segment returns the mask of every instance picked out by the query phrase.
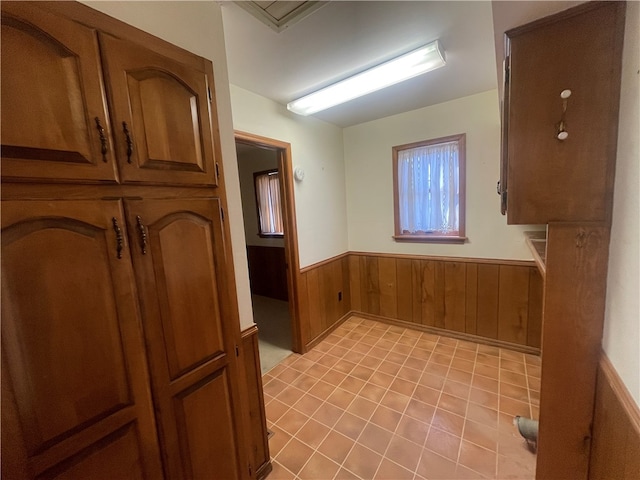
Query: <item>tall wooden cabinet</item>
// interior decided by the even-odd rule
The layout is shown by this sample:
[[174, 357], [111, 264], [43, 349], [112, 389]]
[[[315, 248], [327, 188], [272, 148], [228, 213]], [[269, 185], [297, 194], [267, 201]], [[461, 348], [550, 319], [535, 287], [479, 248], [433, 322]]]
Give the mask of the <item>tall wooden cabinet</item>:
[[155, 426], [140, 324], [140, 314], [134, 294], [135, 284], [129, 249], [124, 247], [124, 214], [121, 200], [29, 201], [2, 201], [2, 478], [32, 478], [43, 474], [64, 475], [74, 478], [101, 473], [101, 478], [152, 478], [161, 474]]
[[505, 87], [503, 102], [503, 156], [500, 184], [501, 206], [509, 224], [543, 224], [547, 226], [546, 247], [538, 257], [544, 263], [544, 281], [541, 394], [537, 478], [587, 479], [588, 471], [597, 366], [600, 356], [605, 304], [607, 267], [615, 165], [625, 2], [591, 2], [506, 32]]
[[224, 218], [226, 206], [211, 63], [76, 3], [2, 2], [2, 399], [2, 474], [5, 479], [22, 478], [251, 478], [259, 467], [250, 458], [247, 387], [243, 359], [228, 227]]

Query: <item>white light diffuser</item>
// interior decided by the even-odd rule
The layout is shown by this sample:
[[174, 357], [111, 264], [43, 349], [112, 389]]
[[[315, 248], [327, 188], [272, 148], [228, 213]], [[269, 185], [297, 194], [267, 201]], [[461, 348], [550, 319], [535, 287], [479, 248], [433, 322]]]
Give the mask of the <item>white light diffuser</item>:
[[377, 66], [310, 94], [287, 104], [287, 109], [297, 114], [306, 116], [384, 88], [441, 67], [445, 65], [445, 53], [441, 46], [440, 42], [436, 40], [424, 46]]

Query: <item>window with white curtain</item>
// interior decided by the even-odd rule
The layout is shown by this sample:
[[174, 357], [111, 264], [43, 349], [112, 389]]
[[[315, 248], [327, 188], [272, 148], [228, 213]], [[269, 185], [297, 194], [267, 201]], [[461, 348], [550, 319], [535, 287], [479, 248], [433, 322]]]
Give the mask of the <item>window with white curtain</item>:
[[450, 136], [393, 147], [395, 230], [394, 239], [402, 241], [447, 242], [464, 243], [465, 171], [465, 134]]
[[278, 169], [268, 171], [254, 173], [254, 177], [260, 236], [280, 236], [284, 235], [283, 226], [282, 211], [280, 197], [280, 190]]

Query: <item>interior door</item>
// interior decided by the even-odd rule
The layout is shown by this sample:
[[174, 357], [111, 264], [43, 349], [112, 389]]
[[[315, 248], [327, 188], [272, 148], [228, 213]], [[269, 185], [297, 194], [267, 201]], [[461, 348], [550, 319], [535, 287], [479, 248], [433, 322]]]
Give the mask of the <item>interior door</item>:
[[[177, 61], [136, 44], [104, 34], [99, 34], [105, 69], [105, 77], [109, 88], [110, 102], [120, 169], [124, 182], [216, 185], [216, 176], [210, 110], [211, 80], [204, 71], [204, 62], [200, 60], [201, 69]], [[192, 59], [203, 60], [193, 54]]]
[[160, 478], [162, 474], [138, 309], [135, 296], [133, 271], [125, 236], [123, 211], [119, 201], [3, 201], [2, 209], [2, 478]]
[[2, 149], [2, 178], [56, 179], [62, 181], [115, 181], [116, 175], [114, 156], [111, 148], [109, 122], [101, 83], [100, 62], [97, 39], [94, 31], [77, 23], [41, 10], [29, 2], [10, 2], [2, 1], [2, 15], [1, 43]]
[[134, 255], [134, 265], [142, 300], [144, 328], [152, 377], [153, 393], [161, 437], [161, 445], [166, 470], [170, 478], [234, 479], [242, 475], [238, 438], [241, 431], [239, 381], [243, 374], [238, 372], [237, 347], [239, 327], [235, 318], [229, 314], [230, 303], [225, 276], [227, 256], [223, 242], [220, 205], [217, 199], [129, 200], [125, 203]]

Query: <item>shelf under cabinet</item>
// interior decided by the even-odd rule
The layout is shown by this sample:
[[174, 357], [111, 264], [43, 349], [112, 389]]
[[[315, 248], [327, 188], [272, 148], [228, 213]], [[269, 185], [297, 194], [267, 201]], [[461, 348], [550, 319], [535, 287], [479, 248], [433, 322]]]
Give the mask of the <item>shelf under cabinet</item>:
[[532, 253], [536, 264], [541, 275], [544, 279], [546, 272], [546, 248], [547, 244], [546, 233], [545, 231], [529, 231], [525, 232], [526, 242]]

